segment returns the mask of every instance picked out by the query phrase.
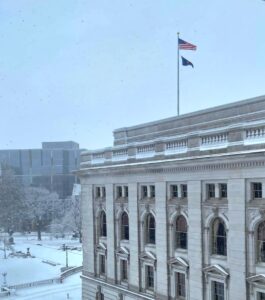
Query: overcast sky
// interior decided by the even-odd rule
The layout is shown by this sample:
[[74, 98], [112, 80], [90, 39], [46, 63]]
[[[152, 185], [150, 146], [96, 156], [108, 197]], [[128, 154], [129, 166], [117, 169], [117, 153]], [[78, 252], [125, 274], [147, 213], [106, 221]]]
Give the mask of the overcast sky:
[[87, 1], [75, 0], [0, 0], [0, 149], [27, 148], [39, 148], [42, 141], [74, 140], [84, 148], [93, 149], [113, 145], [112, 131], [118, 128], [169, 117], [176, 115], [177, 103], [177, 32], [180, 31], [182, 39], [197, 45], [197, 51], [182, 51], [182, 55], [194, 64], [194, 68], [181, 66], [181, 114], [265, 94], [265, 2], [261, 0], [225, 0], [221, 1], [203, 0], [102, 0]]

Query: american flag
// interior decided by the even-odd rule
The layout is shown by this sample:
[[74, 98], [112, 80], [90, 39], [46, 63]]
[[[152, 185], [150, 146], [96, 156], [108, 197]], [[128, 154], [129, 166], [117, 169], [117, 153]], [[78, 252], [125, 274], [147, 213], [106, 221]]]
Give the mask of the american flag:
[[178, 45], [179, 49], [184, 50], [196, 50], [197, 48], [198, 47], [194, 45], [183, 40], [179, 38], [178, 41]]

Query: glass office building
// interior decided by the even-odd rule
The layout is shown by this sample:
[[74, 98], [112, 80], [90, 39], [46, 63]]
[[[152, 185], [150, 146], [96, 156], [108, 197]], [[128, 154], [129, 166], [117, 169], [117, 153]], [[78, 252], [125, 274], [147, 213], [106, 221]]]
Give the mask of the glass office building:
[[33, 186], [44, 187], [52, 191], [57, 192], [60, 198], [64, 198], [72, 194], [73, 184], [77, 183], [78, 179], [72, 172], [79, 168], [79, 160], [81, 149], [79, 149], [79, 144], [71, 141], [67, 142], [42, 142], [42, 149], [26, 149], [4, 150], [0, 150], [0, 162], [2, 165], [6, 165], [12, 168], [23, 184]]

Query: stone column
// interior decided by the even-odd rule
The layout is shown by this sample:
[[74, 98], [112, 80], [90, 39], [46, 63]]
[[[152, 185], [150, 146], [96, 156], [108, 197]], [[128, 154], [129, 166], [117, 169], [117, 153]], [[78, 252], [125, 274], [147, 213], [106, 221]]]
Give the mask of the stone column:
[[133, 183], [128, 185], [129, 191], [129, 197], [128, 201], [129, 213], [129, 234], [130, 252], [130, 256], [128, 268], [129, 272], [129, 290], [139, 291], [140, 284], [139, 273], [139, 241], [140, 243], [139, 237], [138, 230], [139, 232], [138, 211], [137, 186], [137, 183]]
[[221, 196], [220, 189], [220, 185], [221, 184], [217, 183], [215, 185], [215, 198], [220, 198]]
[[107, 184], [106, 187], [106, 210], [107, 232], [107, 278], [110, 283], [115, 283], [115, 277], [116, 279], [115, 272], [116, 268], [115, 259], [115, 227], [114, 208], [113, 185], [111, 184]]
[[82, 224], [83, 234], [82, 238], [83, 242], [83, 263], [84, 271], [90, 272], [89, 274], [93, 275], [95, 271], [95, 259], [94, 261], [95, 253], [95, 231], [94, 233], [95, 224], [93, 202], [93, 186], [86, 184], [85, 179], [82, 179], [81, 185], [82, 189], [81, 194], [82, 200], [81, 204], [82, 208]]
[[157, 299], [167, 299], [169, 282], [168, 281], [168, 256], [167, 233], [167, 213], [166, 190], [166, 182], [158, 182], [155, 184], [156, 192], [155, 202], [156, 204], [156, 245], [157, 263], [157, 267], [156, 271], [157, 277], [156, 291]]
[[188, 181], [188, 213], [189, 221], [188, 244], [188, 252], [190, 271], [189, 281], [190, 291], [190, 300], [203, 300], [203, 288], [202, 265], [202, 241], [203, 237], [202, 234], [201, 199], [201, 181]]
[[246, 206], [245, 183], [245, 179], [234, 179], [228, 181], [228, 209], [229, 221], [228, 244], [228, 254], [228, 262], [230, 274], [230, 281], [229, 285], [230, 289], [229, 294], [230, 299], [246, 299], [246, 241], [245, 212]]

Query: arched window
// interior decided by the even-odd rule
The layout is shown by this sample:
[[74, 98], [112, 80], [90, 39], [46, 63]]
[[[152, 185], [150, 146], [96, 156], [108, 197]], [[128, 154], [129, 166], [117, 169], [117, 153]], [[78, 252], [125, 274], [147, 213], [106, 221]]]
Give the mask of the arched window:
[[212, 226], [212, 254], [227, 256], [227, 243], [226, 228], [224, 222], [220, 218], [216, 218], [213, 223]]
[[155, 244], [156, 240], [155, 234], [156, 230], [156, 224], [154, 216], [150, 213], [149, 213], [146, 218], [146, 242], [151, 244]]
[[263, 221], [263, 222], [259, 224], [257, 231], [257, 247], [258, 257], [257, 257], [259, 262], [265, 262], [265, 221]]
[[100, 236], [105, 237], [107, 236], [107, 228], [106, 217], [106, 213], [103, 211], [101, 211], [100, 216]]
[[129, 240], [129, 221], [128, 214], [125, 212], [123, 212], [121, 216], [121, 239], [124, 240]]
[[176, 220], [176, 233], [175, 238], [176, 244], [176, 248], [185, 249], [187, 249], [187, 224], [186, 220], [184, 216], [178, 216]]

